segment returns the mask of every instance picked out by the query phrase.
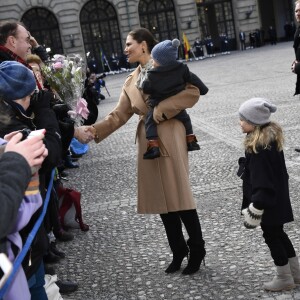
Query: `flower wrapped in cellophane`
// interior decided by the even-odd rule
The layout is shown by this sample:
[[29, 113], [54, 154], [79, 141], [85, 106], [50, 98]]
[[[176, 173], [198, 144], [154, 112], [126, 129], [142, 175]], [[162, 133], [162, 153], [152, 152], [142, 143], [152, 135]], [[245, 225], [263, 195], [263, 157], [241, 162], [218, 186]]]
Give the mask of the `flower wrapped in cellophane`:
[[45, 64], [42, 68], [43, 76], [53, 91], [63, 103], [67, 104], [70, 109], [68, 113], [77, 126], [81, 125], [88, 117], [89, 113], [86, 100], [82, 98], [84, 88], [85, 72], [85, 65], [81, 56], [77, 54], [67, 56], [59, 55], [54, 55], [53, 59]]

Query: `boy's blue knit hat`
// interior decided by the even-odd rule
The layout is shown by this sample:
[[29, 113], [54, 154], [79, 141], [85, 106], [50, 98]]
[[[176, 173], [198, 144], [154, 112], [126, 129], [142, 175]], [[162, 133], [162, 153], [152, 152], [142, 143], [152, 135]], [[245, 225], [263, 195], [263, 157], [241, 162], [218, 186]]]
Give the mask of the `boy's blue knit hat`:
[[36, 81], [32, 71], [21, 63], [14, 61], [5, 61], [0, 64], [0, 99], [7, 100], [16, 100], [21, 99], [31, 94], [35, 90], [36, 86]]
[[175, 63], [178, 55], [178, 48], [180, 44], [180, 40], [176, 39], [171, 40], [166, 40], [155, 45], [151, 52], [152, 58], [162, 66], [169, 65]]
[[263, 125], [269, 123], [271, 114], [272, 113], [276, 112], [277, 108], [276, 105], [272, 104], [268, 99], [262, 98], [252, 98], [246, 101], [240, 106], [239, 111], [240, 118], [254, 125]]

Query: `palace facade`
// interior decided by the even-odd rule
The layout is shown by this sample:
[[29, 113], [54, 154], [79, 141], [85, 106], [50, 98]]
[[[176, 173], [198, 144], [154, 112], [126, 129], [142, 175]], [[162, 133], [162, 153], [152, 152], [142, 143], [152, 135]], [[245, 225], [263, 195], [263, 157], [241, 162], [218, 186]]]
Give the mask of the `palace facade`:
[[220, 37], [222, 33], [228, 37], [232, 51], [240, 47], [239, 32], [244, 31], [248, 41], [248, 37], [251, 32], [260, 31], [262, 42], [268, 42], [268, 30], [271, 25], [275, 28], [278, 40], [283, 40], [285, 36], [284, 26], [287, 22], [291, 25], [294, 21], [294, 0], [288, 0], [155, 0], [12, 0], [8, 1], [0, 0], [0, 20], [13, 20], [22, 21], [39, 43], [48, 47], [52, 54], [64, 54], [79, 53], [85, 57], [92, 58], [100, 63], [103, 56], [109, 57], [113, 54], [119, 56], [123, 51], [126, 36], [129, 31], [140, 26], [148, 28], [155, 35], [158, 40], [177, 38], [181, 38], [184, 32], [191, 44], [197, 37], [203, 38], [210, 36], [214, 42], [215, 50], [220, 52]]

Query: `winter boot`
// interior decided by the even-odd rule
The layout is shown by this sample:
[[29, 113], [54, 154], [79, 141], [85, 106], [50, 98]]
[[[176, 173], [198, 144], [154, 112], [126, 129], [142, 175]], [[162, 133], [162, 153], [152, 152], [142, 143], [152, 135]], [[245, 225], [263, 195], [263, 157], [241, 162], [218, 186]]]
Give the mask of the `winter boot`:
[[173, 273], [179, 270], [181, 266], [182, 262], [185, 257], [188, 257], [189, 250], [187, 246], [183, 247], [182, 247], [180, 251], [176, 252], [175, 250], [173, 253], [173, 259], [171, 263], [165, 271], [165, 273]]
[[281, 291], [288, 290], [295, 288], [294, 280], [291, 271], [289, 263], [283, 266], [276, 266], [277, 273], [273, 279], [272, 281], [266, 283], [265, 282], [263, 286], [265, 290], [270, 291], [277, 292]]
[[300, 271], [298, 258], [296, 255], [295, 257], [289, 258], [289, 262], [291, 271], [294, 281], [295, 284], [300, 284]]
[[171, 263], [165, 271], [167, 273], [173, 273], [179, 270], [183, 261], [184, 257], [188, 256], [189, 250], [183, 235], [182, 229], [182, 225], [181, 220], [178, 214], [174, 212], [169, 213], [160, 215], [164, 225], [170, 248], [173, 254], [173, 259]]
[[189, 240], [188, 243], [190, 250], [189, 256], [188, 263], [186, 267], [182, 272], [183, 275], [190, 275], [196, 273], [200, 268], [200, 266], [202, 262], [202, 260], [205, 266], [205, 260], [204, 260], [206, 253], [206, 251], [204, 247], [202, 246], [198, 246], [196, 247], [192, 245], [189, 245]]
[[181, 274], [187, 275], [192, 274], [198, 271], [202, 262], [206, 254], [205, 245], [205, 241], [203, 240], [201, 227], [197, 212], [194, 208], [193, 210], [181, 211], [180, 216], [183, 222], [189, 236], [187, 243], [190, 251], [189, 256], [188, 264]]
[[144, 159], [154, 159], [160, 157], [159, 143], [158, 140], [149, 140], [147, 146], [147, 151], [144, 153], [143, 158]]
[[200, 147], [197, 140], [196, 136], [193, 133], [192, 135], [188, 135], [186, 136], [187, 146], [188, 151], [191, 151], [200, 150]]

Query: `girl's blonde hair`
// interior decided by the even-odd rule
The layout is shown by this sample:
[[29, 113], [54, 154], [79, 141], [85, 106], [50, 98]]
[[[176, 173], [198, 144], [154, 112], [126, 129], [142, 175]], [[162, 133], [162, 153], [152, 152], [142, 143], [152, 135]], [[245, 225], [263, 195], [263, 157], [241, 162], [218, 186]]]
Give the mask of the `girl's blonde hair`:
[[244, 144], [246, 152], [251, 153], [258, 153], [257, 149], [260, 148], [267, 149], [271, 146], [269, 145], [273, 142], [276, 142], [278, 151], [282, 151], [284, 142], [283, 132], [281, 127], [278, 123], [274, 122], [271, 122], [266, 125], [259, 126], [255, 126], [255, 127], [254, 131], [248, 134], [245, 139]]

